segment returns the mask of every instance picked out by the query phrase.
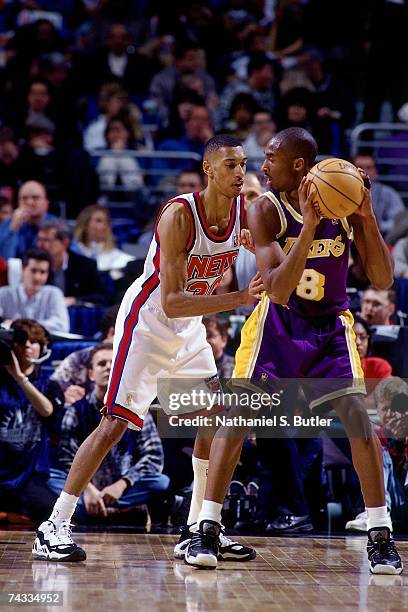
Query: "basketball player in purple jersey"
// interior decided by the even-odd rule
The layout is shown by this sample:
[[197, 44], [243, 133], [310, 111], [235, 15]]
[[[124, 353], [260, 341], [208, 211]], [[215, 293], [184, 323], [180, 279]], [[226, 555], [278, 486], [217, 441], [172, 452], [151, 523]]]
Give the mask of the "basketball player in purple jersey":
[[[64, 487], [49, 518], [38, 528], [32, 551], [35, 558], [53, 561], [83, 561], [87, 555], [71, 538], [70, 521], [79, 498], [109, 451], [121, 438], [129, 425], [135, 429], [141, 429], [150, 405], [158, 393], [157, 382], [159, 378], [192, 380], [191, 385], [200, 384], [199, 391], [211, 392], [220, 389], [213, 352], [207, 341], [202, 315], [232, 310], [239, 306], [253, 304], [263, 288], [258, 274], [246, 289], [220, 295], [212, 294], [237, 257], [240, 240], [245, 232], [244, 202], [241, 194], [247, 159], [239, 141], [228, 135], [218, 135], [209, 140], [205, 148], [203, 168], [208, 177], [208, 187], [201, 192], [182, 194], [166, 203], [160, 211], [142, 275], [131, 284], [122, 301], [115, 326], [114, 359], [101, 423], [82, 444], [75, 456]], [[214, 429], [198, 433], [193, 452], [194, 485], [188, 523], [190, 527], [182, 533], [183, 544], [188, 542], [202, 505]], [[244, 560], [255, 558], [255, 550], [228, 539], [220, 530], [217, 534], [217, 547], [221, 558]], [[115, 485], [116, 500], [132, 483], [125, 473]], [[192, 402], [190, 406], [181, 406], [179, 413], [191, 415], [197, 411]], [[170, 415], [169, 406], [164, 403], [162, 407]], [[104, 510], [103, 498], [98, 501]]]
[[[266, 145], [263, 168], [270, 190], [255, 200], [248, 210], [248, 225], [255, 245], [256, 261], [266, 290], [263, 298], [243, 327], [233, 378], [250, 380], [254, 384], [287, 378], [310, 378], [323, 380], [324, 384], [309, 381], [304, 390], [312, 410], [329, 401], [344, 425], [350, 441], [354, 466], [359, 477], [368, 515], [368, 542], [367, 549], [371, 573], [400, 574], [403, 566], [391, 536], [391, 524], [385, 501], [381, 446], [369, 420], [362, 395], [366, 393], [353, 330], [353, 317], [349, 311], [346, 291], [349, 245], [353, 235], [367, 275], [373, 285], [381, 289], [388, 289], [393, 283], [393, 267], [391, 258], [381, 236], [373, 211], [370, 193], [366, 188], [363, 203], [349, 219], [332, 220], [320, 218], [313, 206], [313, 192], [307, 197], [308, 185], [306, 174], [316, 161], [317, 144], [305, 129], [291, 128], [276, 134]], [[216, 529], [229, 480], [235, 467], [234, 461], [239, 454], [241, 442], [237, 431], [236, 438], [224, 437], [224, 454], [219, 447], [219, 467], [224, 477], [216, 472], [217, 461], [210, 461], [203, 508], [212, 508], [212, 514], [200, 514], [200, 520], [212, 520]], [[215, 537], [212, 542], [200, 531], [193, 536], [186, 554], [186, 563], [203, 567], [211, 554], [211, 544], [216, 545]]]

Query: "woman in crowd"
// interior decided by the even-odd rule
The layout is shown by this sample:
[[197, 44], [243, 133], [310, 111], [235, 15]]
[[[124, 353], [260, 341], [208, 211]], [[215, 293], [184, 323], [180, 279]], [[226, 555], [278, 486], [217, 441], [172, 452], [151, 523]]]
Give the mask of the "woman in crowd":
[[115, 247], [115, 240], [113, 234], [109, 211], [106, 207], [99, 205], [92, 205], [83, 209], [78, 216], [74, 233], [75, 240], [72, 248], [81, 254], [96, 260], [99, 272], [108, 272], [115, 279], [121, 277], [121, 271], [125, 266], [133, 257]]

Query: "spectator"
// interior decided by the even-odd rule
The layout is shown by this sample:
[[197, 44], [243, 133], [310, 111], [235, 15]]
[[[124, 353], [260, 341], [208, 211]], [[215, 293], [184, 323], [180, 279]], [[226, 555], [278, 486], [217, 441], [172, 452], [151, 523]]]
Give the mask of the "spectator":
[[14, 193], [21, 177], [21, 164], [19, 158], [20, 152], [20, 148], [14, 133], [10, 128], [4, 127], [0, 129], [0, 186], [10, 188]]
[[368, 175], [371, 181], [371, 192], [374, 211], [382, 234], [385, 235], [394, 227], [396, 216], [403, 211], [405, 211], [405, 206], [398, 192], [393, 188], [384, 184], [377, 180], [378, 171], [374, 157], [368, 153], [358, 153], [353, 159], [354, 165], [363, 169]]
[[0, 226], [0, 255], [7, 259], [10, 257], [22, 257], [27, 250], [35, 244], [39, 226], [42, 222], [54, 218], [48, 214], [49, 203], [46, 191], [43, 185], [39, 182], [30, 180], [22, 185], [18, 193], [18, 206], [14, 212], [11, 219], [3, 222]]
[[[185, 121], [184, 130], [184, 135], [178, 138], [174, 138], [165, 140], [158, 146], [157, 151], [187, 151], [196, 153], [203, 156], [205, 143], [214, 135], [209, 110], [204, 106], [195, 106]], [[191, 160], [187, 159], [174, 160], [160, 159], [154, 160], [154, 168], [158, 170], [182, 170], [191, 165]]]
[[147, 90], [149, 81], [152, 75], [152, 64], [146, 57], [139, 54], [132, 43], [128, 28], [123, 24], [114, 22], [109, 29], [102, 49], [93, 54], [89, 63], [85, 61], [86, 70], [83, 74], [83, 90], [94, 93], [98, 91], [102, 83], [111, 82], [117, 82], [133, 95], [145, 95]]
[[76, 211], [95, 199], [98, 194], [97, 176], [88, 156], [82, 149], [73, 148], [68, 142], [59, 146], [55, 144], [55, 124], [45, 117], [31, 118], [27, 124], [27, 141], [21, 152], [20, 158], [21, 170], [21, 176], [24, 180], [33, 179], [42, 182], [53, 199], [66, 201], [69, 216], [75, 216]]
[[235, 361], [233, 357], [224, 353], [228, 342], [228, 334], [229, 322], [227, 320], [215, 315], [211, 316], [206, 316], [203, 320], [207, 334], [207, 340], [211, 347], [213, 352], [217, 368], [218, 376], [222, 379], [231, 379]]
[[370, 287], [365, 290], [361, 302], [361, 318], [365, 320], [370, 325], [389, 325], [391, 324], [390, 320], [395, 312], [396, 306], [396, 294], [393, 289], [385, 290], [377, 289], [373, 287]]
[[258, 109], [257, 103], [254, 97], [248, 93], [243, 92], [237, 94], [232, 101], [230, 111], [229, 131], [236, 137], [243, 140], [247, 137], [251, 128], [254, 118], [254, 116]]
[[176, 46], [175, 53], [174, 66], [170, 66], [165, 68], [154, 76], [151, 82], [149, 91], [150, 97], [156, 102], [157, 108], [157, 114], [163, 127], [167, 127], [169, 122], [169, 114], [175, 99], [176, 86], [183, 75], [194, 75], [199, 77], [203, 81], [204, 87], [204, 93], [206, 98], [211, 95], [215, 95], [215, 84], [213, 79], [205, 70], [202, 64], [202, 50], [196, 43], [188, 42]]
[[353, 328], [355, 335], [357, 348], [360, 358], [368, 395], [373, 392], [380, 379], [387, 378], [392, 376], [392, 366], [384, 359], [378, 357], [370, 356], [371, 340], [372, 331], [366, 321], [359, 316], [356, 316]]
[[[123, 188], [127, 200], [131, 194], [143, 185], [143, 176], [137, 160], [125, 151], [135, 148], [136, 142], [131, 123], [123, 116], [118, 115], [109, 119], [106, 126], [105, 135], [107, 146], [110, 152], [103, 155], [100, 159], [97, 166], [97, 172], [99, 176], [101, 189], [104, 191], [113, 191], [116, 185]], [[113, 193], [113, 199], [120, 199], [123, 191]]]
[[46, 285], [51, 265], [51, 258], [47, 251], [33, 248], [28, 250], [23, 258], [23, 266], [22, 283], [16, 286], [0, 287], [0, 315], [3, 319], [3, 324], [10, 325], [15, 319], [24, 318], [34, 319], [44, 326], [52, 333], [69, 332], [69, 317], [63, 294], [59, 288]]
[[96, 260], [99, 272], [108, 272], [116, 278], [120, 277], [120, 272], [133, 257], [115, 247], [115, 243], [108, 209], [99, 205], [91, 205], [82, 210], [77, 219], [74, 234], [76, 243], [73, 246], [78, 253]]
[[1, 383], [0, 388], [0, 457], [1, 461], [0, 482], [0, 507], [2, 511], [10, 511], [25, 515], [36, 521], [40, 522], [46, 518], [55, 501], [56, 497], [46, 485], [49, 475], [49, 436], [53, 423], [63, 405], [63, 395], [56, 383], [48, 381], [48, 377], [43, 375], [40, 366], [35, 363], [45, 351], [49, 342], [49, 334], [40, 324], [30, 319], [18, 319], [13, 322], [14, 337], [12, 347], [11, 359], [2, 359], [7, 362], [0, 370]]
[[43, 79], [35, 78], [28, 85], [25, 101], [25, 107], [17, 114], [16, 109], [12, 107], [11, 112], [16, 112], [15, 118], [10, 118], [10, 122], [20, 136], [24, 136], [23, 129], [27, 122], [41, 120], [52, 120], [53, 118], [50, 112], [51, 95], [49, 83]]
[[225, 122], [230, 115], [231, 105], [233, 100], [238, 93], [250, 93], [256, 100], [261, 110], [268, 112], [274, 113], [277, 109], [279, 98], [279, 91], [277, 87], [277, 83], [278, 79], [276, 62], [263, 53], [258, 53], [253, 55], [248, 64], [248, 81], [246, 82], [235, 80], [225, 86], [220, 98], [220, 110], [222, 121]]
[[204, 189], [203, 178], [202, 174], [196, 170], [190, 170], [186, 169], [179, 174], [177, 178], [176, 185], [176, 191], [175, 195], [195, 192], [200, 191]]
[[70, 249], [73, 233], [70, 227], [64, 220], [47, 221], [40, 226], [37, 239], [37, 247], [46, 250], [51, 256], [51, 269], [48, 284], [59, 287], [64, 294], [66, 306], [71, 306], [78, 302], [89, 302], [99, 304], [103, 304], [105, 300], [102, 285], [98, 273], [96, 262], [90, 258], [76, 253]]
[[[110, 514], [142, 504], [152, 502], [158, 494], [163, 494], [169, 487], [169, 478], [162, 474], [163, 462], [163, 454], [162, 445], [152, 417], [148, 415], [142, 430], [137, 433], [128, 430], [120, 441], [109, 453], [81, 497], [76, 517], [80, 522], [86, 522], [92, 517], [105, 518]], [[58, 459], [58, 469], [52, 470], [49, 486], [58, 495], [64, 486], [66, 477], [79, 446], [99, 424], [102, 418], [101, 411], [107, 389], [113, 354], [112, 345], [105, 344], [96, 346], [92, 353], [88, 377], [94, 384], [94, 390], [85, 397], [66, 409], [62, 420]]]
[[396, 278], [408, 279], [408, 236], [398, 240], [395, 245], [392, 252], [393, 257], [395, 265], [394, 274]]
[[9, 199], [1, 194], [0, 195], [0, 224], [4, 221], [6, 221], [12, 218], [13, 212], [13, 206]]
[[[254, 114], [253, 123], [249, 133], [243, 143], [244, 150], [250, 159], [250, 168], [254, 167], [259, 168], [260, 162], [264, 157], [264, 148], [266, 144], [276, 132], [276, 124], [270, 112], [263, 111], [259, 111]], [[252, 158], [257, 158], [257, 159], [252, 162]]]
[[[65, 400], [66, 404], [72, 404], [82, 398], [93, 389], [93, 383], [88, 376], [88, 370], [90, 366], [90, 359], [94, 347], [92, 346], [71, 353], [59, 364], [51, 376], [51, 380], [56, 381], [64, 392]], [[106, 311], [101, 320], [100, 327], [100, 343], [109, 343], [113, 342], [115, 324], [117, 313], [120, 306], [116, 305]]]
[[128, 102], [128, 93], [119, 83], [111, 82], [102, 85], [100, 90], [98, 104], [100, 113], [96, 119], [84, 130], [83, 140], [85, 149], [89, 152], [99, 148], [106, 148], [107, 144], [105, 134], [108, 120], [113, 117], [119, 115], [127, 116], [133, 125], [133, 130], [137, 140], [143, 141], [143, 131], [141, 125], [141, 115], [140, 111], [136, 105]]

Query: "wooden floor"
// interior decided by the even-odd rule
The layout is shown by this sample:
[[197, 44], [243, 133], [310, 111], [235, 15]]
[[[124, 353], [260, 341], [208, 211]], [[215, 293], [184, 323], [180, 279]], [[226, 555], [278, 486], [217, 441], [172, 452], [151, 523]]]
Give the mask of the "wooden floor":
[[[217, 570], [196, 570], [172, 559], [172, 547], [177, 537], [168, 535], [87, 533], [76, 534], [76, 541], [87, 550], [88, 560], [79, 564], [49, 563], [31, 560], [32, 533], [0, 531], [0, 592], [63, 591], [64, 607], [43, 606], [34, 609], [100, 612], [107, 610], [116, 612], [133, 610], [170, 612], [237, 611], [289, 610], [298, 611], [399, 611], [408, 610], [408, 566], [406, 576], [369, 576], [365, 551], [366, 537], [326, 538], [241, 538], [257, 547], [258, 554], [256, 560], [246, 563], [220, 563]], [[408, 542], [399, 542], [400, 550], [408, 560]], [[23, 610], [21, 606], [0, 606], [4, 610]]]

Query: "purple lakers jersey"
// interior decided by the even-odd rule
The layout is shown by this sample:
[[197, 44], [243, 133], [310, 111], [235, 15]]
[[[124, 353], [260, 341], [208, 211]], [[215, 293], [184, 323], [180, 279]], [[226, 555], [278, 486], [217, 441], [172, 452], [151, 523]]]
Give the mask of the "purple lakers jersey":
[[[310, 248], [304, 272], [295, 291], [291, 295], [287, 305], [291, 309], [298, 314], [305, 317], [314, 317], [337, 313], [348, 308], [349, 302], [346, 292], [346, 287], [350, 245], [352, 237], [352, 231], [346, 219], [322, 219], [316, 229], [314, 239]], [[266, 194], [276, 208], [282, 225], [276, 237], [285, 254], [289, 254], [299, 236], [303, 223], [302, 215], [293, 208], [284, 193], [267, 192]]]

